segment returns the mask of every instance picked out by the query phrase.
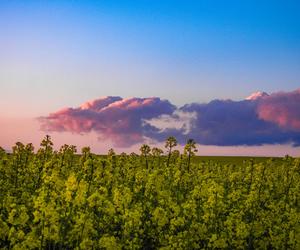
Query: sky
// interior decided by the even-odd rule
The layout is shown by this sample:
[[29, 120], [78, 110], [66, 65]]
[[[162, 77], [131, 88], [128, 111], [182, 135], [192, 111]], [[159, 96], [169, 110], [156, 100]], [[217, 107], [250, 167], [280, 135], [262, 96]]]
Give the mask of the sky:
[[[137, 150], [140, 144], [145, 142], [162, 146], [165, 137], [174, 134], [182, 145], [188, 137], [194, 137], [199, 145], [199, 154], [212, 155], [300, 155], [300, 115], [297, 109], [300, 105], [300, 1], [200, 1], [153, 0], [125, 1], [17, 1], [1, 0], [0, 8], [0, 146], [8, 150], [17, 141], [32, 142], [38, 147], [39, 142], [46, 133], [50, 134], [58, 147], [65, 142], [79, 146], [90, 145], [95, 152], [102, 153], [112, 147], [120, 151]], [[247, 98], [258, 91], [265, 92], [257, 97]]]

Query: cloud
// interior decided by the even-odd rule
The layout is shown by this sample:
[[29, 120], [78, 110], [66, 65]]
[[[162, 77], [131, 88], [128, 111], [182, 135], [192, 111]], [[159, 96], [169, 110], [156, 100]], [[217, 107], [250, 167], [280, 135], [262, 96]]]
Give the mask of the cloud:
[[262, 99], [261, 100], [258, 107], [258, 115], [260, 119], [278, 124], [282, 129], [287, 130], [291, 130], [295, 131], [300, 132], [300, 89], [287, 93], [283, 92], [276, 93]]
[[154, 135], [159, 140], [171, 134], [177, 137], [182, 144], [189, 138], [193, 138], [199, 143], [204, 145], [227, 146], [239, 146], [244, 145], [249, 146], [269, 144], [291, 144], [295, 146], [300, 146], [300, 132], [299, 128], [300, 122], [300, 89], [292, 92], [282, 92], [269, 95], [264, 92], [256, 92], [245, 99], [241, 101], [223, 100], [214, 100], [208, 103], [201, 104], [197, 103], [188, 104], [178, 109], [185, 114], [191, 114], [191, 119], [186, 119], [184, 124], [188, 124], [189, 131], [185, 134], [186, 130], [182, 127], [166, 126], [162, 128], [156, 124], [166, 124], [169, 122], [175, 124], [182, 121], [182, 118], [171, 115], [164, 115], [160, 118], [155, 118], [149, 123], [160, 129], [158, 134]]
[[84, 134], [93, 131], [97, 132], [101, 140], [109, 139], [113, 141], [116, 146], [128, 146], [144, 141], [144, 136], [148, 133], [153, 133], [159, 130], [151, 125], [144, 125], [143, 119], [150, 119], [165, 114], [170, 114], [174, 112], [176, 107], [166, 100], [162, 100], [159, 98], [131, 98], [123, 99], [120, 97], [108, 97], [104, 97], [90, 102], [83, 103], [79, 108], [66, 108], [51, 114], [45, 117], [40, 117], [41, 127], [42, 131], [53, 132], [51, 131], [63, 132], [68, 131], [68, 132]]
[[163, 133], [171, 129], [178, 130], [182, 132], [182, 134], [186, 135], [190, 133], [192, 128], [192, 124], [197, 117], [197, 113], [195, 112], [186, 112], [179, 110], [175, 110], [171, 115], [169, 114], [164, 114], [158, 117], [148, 120], [144, 120], [145, 124], [149, 124], [159, 129], [159, 133]]
[[197, 120], [194, 122], [193, 127], [188, 136], [206, 145], [230, 146], [239, 145], [254, 145], [291, 143], [298, 144], [300, 141], [300, 134], [293, 131], [286, 131], [281, 129], [276, 123], [259, 118], [257, 111], [260, 103], [259, 99], [254, 100], [233, 101], [229, 100], [216, 100], [206, 104], [193, 104], [184, 106], [182, 110], [186, 112], [197, 112]]
[[214, 100], [208, 103], [197, 103], [187, 104], [179, 109], [168, 101], [156, 97], [148, 98], [130, 98], [124, 99], [120, 97], [104, 97], [93, 101], [87, 102], [76, 108], [66, 108], [39, 119], [42, 130], [62, 132], [66, 131], [79, 134], [84, 134], [93, 131], [98, 134], [100, 140], [110, 139], [116, 146], [121, 147], [129, 146], [143, 142], [148, 138], [161, 142], [169, 136], [174, 136], [183, 144], [189, 138], [195, 139], [199, 144], [223, 146], [279, 144], [291, 143], [295, 146], [300, 146], [300, 100], [300, 89], [290, 92], [277, 92], [269, 95], [263, 92], [256, 92], [244, 100], [239, 101], [225, 100]]

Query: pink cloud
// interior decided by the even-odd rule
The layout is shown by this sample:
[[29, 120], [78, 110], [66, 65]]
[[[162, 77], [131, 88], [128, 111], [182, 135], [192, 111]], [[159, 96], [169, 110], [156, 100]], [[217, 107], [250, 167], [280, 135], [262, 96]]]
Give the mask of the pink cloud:
[[257, 111], [259, 118], [267, 121], [272, 122], [277, 124], [284, 129], [298, 131], [300, 131], [300, 89], [290, 92], [282, 92], [274, 93], [269, 96], [266, 96], [261, 99], [258, 106]]
[[163, 114], [171, 114], [176, 109], [174, 105], [165, 100], [156, 97], [146, 98], [129, 98], [123, 99], [120, 97], [102, 97], [102, 98], [84, 103], [77, 108], [66, 108], [50, 114], [49, 116], [39, 118], [41, 125], [41, 130], [50, 132], [53, 131], [61, 132], [66, 131], [83, 134], [93, 131], [98, 132], [100, 140], [110, 139], [118, 146], [127, 146], [142, 142], [146, 134], [156, 128], [149, 126], [144, 126], [144, 120], [153, 118]]

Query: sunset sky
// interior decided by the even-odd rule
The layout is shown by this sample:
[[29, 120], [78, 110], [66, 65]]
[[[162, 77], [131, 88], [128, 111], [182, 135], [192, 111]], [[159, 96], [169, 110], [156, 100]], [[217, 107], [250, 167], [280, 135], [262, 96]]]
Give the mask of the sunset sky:
[[117, 152], [137, 150], [143, 142], [161, 146], [166, 136], [175, 135], [182, 145], [190, 137], [197, 141], [200, 155], [300, 155], [300, 1], [246, 1], [178, 1], [174, 0], [104, 1], [20, 1], [1, 0], [0, 5], [0, 146], [8, 150], [18, 141], [33, 142], [37, 148], [44, 134], [50, 134], [57, 147], [65, 143], [79, 146], [91, 145], [94, 152], [104, 153], [111, 147], [117, 148]]

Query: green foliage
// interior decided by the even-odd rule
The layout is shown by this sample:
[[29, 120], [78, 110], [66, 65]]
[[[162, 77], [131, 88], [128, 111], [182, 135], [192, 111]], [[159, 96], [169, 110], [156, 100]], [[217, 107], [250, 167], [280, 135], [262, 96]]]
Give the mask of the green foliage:
[[81, 156], [76, 155], [76, 146], [63, 145], [57, 152], [53, 150], [53, 144], [50, 137], [46, 135], [35, 155], [32, 144], [25, 145], [19, 142], [13, 147], [13, 153], [9, 155], [0, 148], [0, 249], [7, 249], [296, 249], [300, 249], [300, 160], [289, 157], [278, 160], [259, 161], [251, 160], [241, 161], [237, 164], [225, 164], [214, 161], [195, 161], [196, 143], [192, 140], [188, 140], [183, 154], [173, 148], [178, 144], [175, 138], [169, 138], [166, 143], [167, 155], [163, 156], [163, 150], [156, 148], [151, 148], [147, 145], [141, 146], [141, 157], [133, 153], [128, 156], [124, 153], [119, 156], [111, 149], [108, 156], [98, 156], [91, 153], [90, 148], [83, 148]]
[[177, 146], [177, 141], [175, 137], [171, 136], [167, 138], [165, 144], [165, 148], [166, 148], [168, 152], [167, 167], [169, 167], [171, 155], [172, 153], [172, 149]]

